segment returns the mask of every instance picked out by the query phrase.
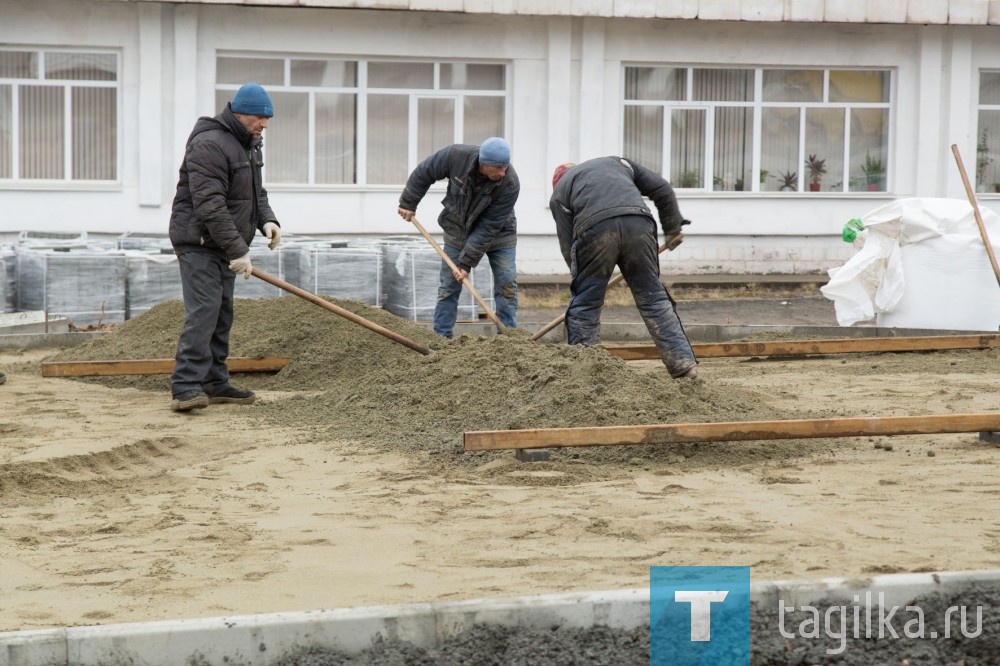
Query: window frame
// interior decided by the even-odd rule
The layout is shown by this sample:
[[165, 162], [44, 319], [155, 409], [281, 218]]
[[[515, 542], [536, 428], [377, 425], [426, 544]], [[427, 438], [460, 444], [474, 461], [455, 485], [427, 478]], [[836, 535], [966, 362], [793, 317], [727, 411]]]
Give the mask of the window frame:
[[[893, 67], [864, 68], [832, 66], [828, 67], [736, 65], [725, 66], [694, 64], [623, 62], [621, 72], [621, 145], [623, 154], [627, 148], [626, 108], [631, 107], [661, 108], [663, 144], [660, 163], [647, 165], [669, 178], [673, 167], [670, 146], [672, 138], [672, 111], [705, 109], [704, 145], [700, 159], [704, 168], [699, 187], [674, 186], [679, 190], [689, 193], [709, 192], [719, 194], [713, 188], [716, 112], [722, 108], [748, 108], [752, 114], [751, 125], [750, 186], [739, 190], [726, 190], [721, 194], [778, 194], [762, 189], [759, 179], [762, 163], [763, 120], [765, 109], [794, 109], [798, 111], [798, 177], [796, 189], [786, 194], [816, 194], [808, 189], [805, 165], [807, 158], [806, 139], [808, 111], [814, 109], [836, 109], [844, 114], [843, 137], [842, 172], [838, 174], [839, 189], [826, 191], [832, 195], [853, 195], [862, 193], [851, 175], [850, 153], [851, 149], [851, 115], [854, 110], [874, 109], [883, 111], [886, 116], [885, 130], [882, 138], [886, 157], [892, 156], [896, 71]], [[764, 101], [764, 72], [777, 71], [819, 71], [823, 75], [820, 101]], [[704, 100], [696, 95], [694, 71], [706, 69], [723, 70], [748, 70], [753, 73], [752, 100]], [[683, 70], [683, 94], [681, 99], [627, 99], [625, 90], [629, 68]], [[844, 71], [880, 73], [886, 76], [887, 102], [830, 101], [830, 73]], [[887, 168], [881, 181], [886, 186], [874, 193], [883, 195], [890, 190], [891, 169]], [[893, 166], [887, 158], [888, 167]]]
[[[110, 47], [57, 46], [33, 45], [2, 45], [0, 52], [28, 52], [37, 55], [37, 76], [33, 78], [0, 77], [0, 86], [11, 86], [10, 166], [11, 178], [0, 178], [0, 189], [94, 190], [109, 189], [120, 189], [123, 183], [124, 91], [124, 66], [122, 49]], [[62, 133], [62, 178], [27, 178], [21, 175], [21, 126], [20, 122], [22, 93], [24, 87], [60, 87], [63, 104]], [[73, 151], [74, 137], [73, 131], [74, 121], [72, 100], [74, 88], [92, 88], [114, 90], [115, 121], [111, 129], [115, 140], [112, 166], [115, 176], [111, 179], [86, 179], [73, 177], [74, 155]], [[46, 77], [46, 58], [48, 54], [101, 55], [113, 57], [115, 65], [114, 79], [109, 80], [50, 78]]]
[[[512, 68], [510, 60], [500, 59], [452, 58], [447, 59], [405, 58], [378, 55], [275, 53], [219, 50], [215, 54], [215, 64], [220, 58], [281, 60], [283, 64], [283, 85], [261, 83], [269, 93], [306, 93], [308, 97], [307, 115], [309, 120], [307, 131], [308, 151], [308, 183], [277, 181], [264, 177], [270, 190], [303, 191], [365, 191], [396, 190], [406, 183], [370, 183], [368, 174], [369, 102], [372, 95], [388, 95], [405, 97], [407, 106], [406, 173], [410, 173], [427, 155], [419, 153], [418, 118], [420, 100], [447, 99], [454, 101], [455, 111], [452, 143], [462, 143], [465, 126], [464, 101], [470, 97], [490, 97], [503, 99], [503, 136], [509, 136], [512, 123]], [[345, 93], [355, 95], [355, 181], [348, 183], [316, 183], [317, 152], [315, 119], [316, 113], [315, 96], [319, 93]], [[291, 85], [291, 62], [295, 60], [332, 60], [356, 63], [355, 86]], [[430, 88], [372, 87], [368, 80], [368, 63], [397, 63], [430, 64], [433, 68], [433, 82]], [[479, 88], [441, 88], [442, 65], [486, 65], [503, 67], [501, 88], [494, 90]], [[216, 97], [223, 93], [231, 97], [242, 84], [234, 83], [220, 83], [216, 74], [213, 90]], [[265, 173], [268, 166], [265, 154]]]

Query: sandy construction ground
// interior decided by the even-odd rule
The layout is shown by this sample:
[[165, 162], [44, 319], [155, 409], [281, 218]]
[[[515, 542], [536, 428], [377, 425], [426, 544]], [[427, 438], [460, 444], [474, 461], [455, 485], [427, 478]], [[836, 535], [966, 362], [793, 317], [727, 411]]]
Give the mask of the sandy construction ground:
[[[604, 460], [561, 448], [549, 463], [518, 463], [512, 454], [457, 454], [451, 441], [426, 450], [374, 445], [370, 437], [353, 440], [317, 426], [316, 411], [307, 407], [317, 391], [257, 388], [261, 400], [253, 406], [215, 406], [190, 414], [171, 413], [166, 392], [41, 377], [38, 364], [56, 350], [0, 352], [0, 367], [9, 375], [0, 397], [0, 630], [123, 622], [647, 586], [650, 565], [750, 565], [754, 580], [856, 576], [897, 572], [1000, 568], [1000, 536], [995, 509], [1000, 499], [1000, 449], [967, 434], [692, 445]], [[945, 414], [996, 411], [1000, 384], [1000, 354], [976, 351], [881, 355], [851, 355], [780, 361], [712, 359], [701, 364], [703, 395], [757, 396], [769, 413], [797, 415], [805, 408], [830, 416]], [[641, 361], [628, 369], [650, 381], [670, 383], [661, 364]]]

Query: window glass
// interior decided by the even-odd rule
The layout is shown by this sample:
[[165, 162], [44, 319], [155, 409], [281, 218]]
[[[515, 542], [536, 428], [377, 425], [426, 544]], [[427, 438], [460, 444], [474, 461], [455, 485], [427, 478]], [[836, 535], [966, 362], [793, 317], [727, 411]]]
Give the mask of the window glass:
[[116, 90], [111, 88], [76, 87], [72, 88], [72, 178], [76, 180], [116, 180], [117, 121]]
[[492, 90], [497, 91], [505, 89], [505, 70], [504, 65], [451, 63], [441, 63], [440, 68], [440, 85], [442, 89], [469, 90]]
[[35, 179], [64, 179], [65, 136], [64, 131], [64, 89], [60, 86], [26, 86], [21, 89], [19, 121], [20, 125], [19, 164], [19, 173], [22, 178]]
[[795, 192], [799, 189], [801, 170], [799, 166], [799, 108], [764, 108], [762, 112], [761, 133], [761, 190], [770, 191]]
[[284, 59], [266, 58], [217, 57], [216, 74], [217, 83], [241, 85], [248, 82], [256, 82], [265, 87], [272, 85], [284, 85]]
[[381, 61], [368, 62], [368, 86], [372, 88], [398, 88], [429, 89], [434, 87], [434, 63], [387, 62]]
[[38, 69], [38, 52], [16, 51], [0, 51], [0, 78], [35, 79], [39, 78]]
[[309, 94], [303, 93], [268, 91], [275, 109], [275, 119], [270, 122], [263, 134], [265, 148], [264, 153], [266, 180], [272, 183], [304, 183], [309, 181], [309, 136]]
[[455, 99], [423, 98], [418, 101], [417, 113], [418, 125], [418, 154], [423, 155], [429, 155], [455, 142]]
[[713, 190], [728, 191], [742, 191], [749, 190], [750, 176], [752, 165], [752, 133], [753, 109], [745, 107], [720, 107], [715, 109]]
[[655, 171], [662, 169], [663, 161], [663, 153], [664, 109], [660, 106], [626, 106], [624, 122], [625, 130], [623, 155]]
[[367, 182], [373, 184], [394, 184], [405, 183], [409, 173], [407, 149], [408, 143], [408, 97], [403, 95], [370, 94], [368, 100], [367, 127]]
[[328, 184], [346, 184], [356, 182], [356, 95], [344, 93], [319, 93], [315, 95], [316, 103], [316, 182]]
[[687, 80], [686, 69], [665, 67], [627, 67], [625, 73], [625, 100], [658, 100], [681, 101], [686, 99], [686, 84]]
[[718, 69], [693, 69], [693, 99], [697, 101], [753, 101], [753, 70], [742, 69], [738, 70]]
[[12, 177], [12, 158], [13, 154], [12, 129], [13, 114], [12, 101], [12, 87], [8, 85], [0, 85], [0, 179], [8, 179]]
[[822, 102], [823, 78], [823, 72], [818, 70], [770, 69], [763, 71], [763, 101], [768, 102]]
[[463, 142], [476, 145], [480, 144], [486, 139], [493, 136], [504, 137], [505, 98], [492, 96], [465, 96], [463, 105], [464, 113], [463, 136]]
[[674, 109], [671, 114], [671, 124], [670, 181], [675, 187], [686, 188], [705, 188], [705, 145], [706, 111], [702, 109]]
[[300, 60], [292, 59], [290, 63], [290, 85], [295, 86], [334, 87], [356, 87], [357, 75], [357, 65], [356, 61], [330, 60]]
[[881, 103], [887, 103], [890, 97], [888, 72], [880, 71], [845, 71], [831, 70], [829, 78], [829, 102]]
[[115, 55], [109, 54], [49, 52], [45, 52], [45, 75], [46, 79], [89, 81], [112, 81], [117, 80], [117, 59]]
[[805, 149], [806, 159], [803, 163], [803, 175], [808, 191], [843, 191], [844, 170], [843, 149], [845, 137], [845, 115], [843, 109], [827, 108], [806, 108], [806, 142]]
[[849, 175], [852, 191], [886, 191], [887, 154], [887, 132], [888, 115], [886, 110], [878, 109], [852, 109], [850, 119], [851, 153], [852, 159], [849, 171]]
[[983, 105], [1000, 105], [1000, 72], [981, 72], [980, 77], [979, 103]]

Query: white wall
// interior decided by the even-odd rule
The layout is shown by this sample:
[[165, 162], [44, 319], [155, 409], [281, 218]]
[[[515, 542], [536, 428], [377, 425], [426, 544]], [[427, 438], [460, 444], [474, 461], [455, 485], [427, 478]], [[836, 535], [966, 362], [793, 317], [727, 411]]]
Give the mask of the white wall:
[[[206, 4], [107, 3], [84, 0], [4, 0], [0, 39], [3, 44], [87, 46], [122, 49], [123, 63], [121, 186], [108, 189], [88, 187], [41, 189], [0, 185], [0, 233], [19, 230], [166, 231], [179, 162], [188, 133], [198, 115], [214, 115], [215, 54], [219, 50], [306, 54], [501, 59], [510, 62], [513, 82], [510, 142], [523, 189], [518, 205], [521, 272], [564, 272], [547, 208], [550, 174], [556, 163], [621, 152], [621, 63], [651, 63], [883, 67], [896, 69], [890, 159], [894, 167], [889, 193], [696, 193], [680, 195], [681, 211], [695, 223], [685, 230], [689, 239], [670, 259], [672, 269], [690, 272], [814, 272], [841, 264], [850, 251], [838, 238], [843, 223], [897, 197], [965, 196], [949, 147], [957, 142], [969, 168], [975, 160], [975, 94], [979, 67], [1000, 67], [1000, 46], [990, 27], [658, 20], [597, 17], [504, 16], [434, 12], [256, 7]], [[287, 231], [299, 234], [400, 234], [414, 231], [394, 214], [400, 188], [339, 186], [310, 192], [271, 185], [271, 203]], [[432, 190], [417, 212], [424, 225], [435, 230], [441, 192]], [[1000, 211], [1000, 197], [984, 195], [980, 204]]]

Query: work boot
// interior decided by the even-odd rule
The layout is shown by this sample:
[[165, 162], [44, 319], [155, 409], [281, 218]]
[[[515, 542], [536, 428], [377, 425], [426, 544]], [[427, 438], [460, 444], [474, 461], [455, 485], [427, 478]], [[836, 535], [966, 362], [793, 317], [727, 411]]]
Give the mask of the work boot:
[[206, 408], [210, 403], [208, 395], [202, 391], [197, 389], [191, 389], [173, 396], [171, 404], [171, 411], [186, 412], [195, 409]]
[[698, 375], [697, 367], [693, 367], [678, 378], [685, 379], [697, 379]]
[[255, 394], [251, 391], [237, 388], [231, 385], [225, 385], [217, 389], [214, 389], [208, 392], [208, 404], [231, 404], [248, 405], [253, 403], [256, 398]]

